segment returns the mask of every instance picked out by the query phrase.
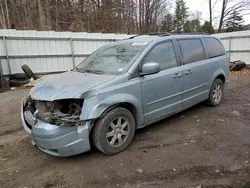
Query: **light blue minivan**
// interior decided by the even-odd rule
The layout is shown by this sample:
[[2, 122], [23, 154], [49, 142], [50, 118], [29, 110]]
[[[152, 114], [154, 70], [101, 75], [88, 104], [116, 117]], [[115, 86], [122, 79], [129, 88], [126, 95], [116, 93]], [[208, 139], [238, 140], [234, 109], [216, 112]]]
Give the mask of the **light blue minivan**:
[[21, 117], [24, 128], [29, 135], [33, 144], [45, 152], [57, 156], [71, 156], [88, 151], [91, 147], [90, 140], [102, 153], [110, 155], [123, 151], [132, 141], [136, 130], [170, 116], [203, 101], [207, 101], [208, 105], [215, 106], [221, 104], [224, 89], [228, 82], [229, 76], [229, 60], [222, 44], [218, 38], [209, 35], [199, 34], [179, 35], [169, 34], [138, 35], [129, 39], [113, 43], [102, 47], [81, 62], [74, 70], [63, 73], [55, 77], [42, 80], [32, 89], [27, 97], [23, 100], [21, 108]]

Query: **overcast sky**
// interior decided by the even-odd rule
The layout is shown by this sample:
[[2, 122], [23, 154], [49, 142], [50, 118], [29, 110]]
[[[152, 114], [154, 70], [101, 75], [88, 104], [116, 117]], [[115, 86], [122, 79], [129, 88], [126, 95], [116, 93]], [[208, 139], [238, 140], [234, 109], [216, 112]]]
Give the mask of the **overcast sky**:
[[[202, 14], [201, 18], [205, 21], [207, 20], [208, 22], [209, 18], [209, 13], [208, 4], [208, 0], [186, 0], [187, 6], [191, 9], [189, 10], [193, 12], [199, 10]], [[214, 16], [218, 16], [220, 15], [221, 5], [222, 4], [220, 0], [215, 7], [215, 8], [213, 12]], [[246, 15], [247, 16], [244, 16], [245, 23], [243, 24], [250, 24], [250, 15]], [[214, 24], [217, 26], [219, 20], [217, 19]], [[250, 14], [250, 10], [249, 13]], [[214, 1], [215, 3], [215, 0]]]

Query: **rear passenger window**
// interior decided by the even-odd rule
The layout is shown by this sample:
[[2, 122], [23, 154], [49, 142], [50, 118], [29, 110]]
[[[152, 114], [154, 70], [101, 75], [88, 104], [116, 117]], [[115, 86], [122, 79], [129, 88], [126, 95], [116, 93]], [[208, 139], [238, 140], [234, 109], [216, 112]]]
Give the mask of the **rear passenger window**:
[[203, 38], [203, 39], [208, 55], [209, 58], [217, 57], [223, 55], [225, 55], [225, 50], [221, 43], [217, 39], [213, 38]]
[[144, 63], [153, 62], [159, 63], [160, 65], [161, 70], [163, 70], [175, 67], [177, 66], [177, 62], [175, 52], [175, 50], [171, 41], [169, 41], [167, 42], [161, 43], [155, 46], [148, 54], [144, 60]]
[[205, 53], [200, 39], [186, 39], [184, 40], [179, 40], [178, 42], [180, 49], [182, 57], [183, 58], [184, 64], [187, 64], [202, 60], [206, 59], [205, 58]]

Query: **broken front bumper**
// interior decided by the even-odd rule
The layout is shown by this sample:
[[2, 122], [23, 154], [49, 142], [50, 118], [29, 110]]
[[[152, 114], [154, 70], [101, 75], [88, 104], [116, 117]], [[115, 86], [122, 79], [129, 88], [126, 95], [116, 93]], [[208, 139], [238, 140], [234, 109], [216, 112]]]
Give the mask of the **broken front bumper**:
[[46, 123], [39, 120], [35, 125], [32, 125], [27, 122], [27, 119], [31, 119], [34, 117], [25, 117], [24, 110], [24, 98], [21, 105], [21, 119], [23, 126], [25, 130], [29, 135], [32, 141], [32, 144], [37, 146], [41, 150], [49, 154], [56, 156], [60, 156], [65, 157], [79, 154], [90, 150], [89, 136], [89, 132], [90, 122], [82, 122], [76, 123], [76, 125], [71, 127], [67, 125], [58, 126]]

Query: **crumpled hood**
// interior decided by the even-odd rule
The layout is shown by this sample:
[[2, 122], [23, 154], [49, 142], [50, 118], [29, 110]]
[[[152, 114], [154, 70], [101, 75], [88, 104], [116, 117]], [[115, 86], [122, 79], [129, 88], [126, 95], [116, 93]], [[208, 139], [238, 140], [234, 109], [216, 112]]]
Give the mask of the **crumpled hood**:
[[66, 72], [58, 75], [56, 76], [46, 78], [39, 82], [31, 89], [30, 94], [33, 99], [38, 100], [52, 101], [61, 99], [76, 98], [77, 98], [82, 94], [88, 91], [94, 87], [115, 78], [115, 76], [113, 75], [102, 75], [87, 73], [83, 73], [71, 71], [70, 72]]

